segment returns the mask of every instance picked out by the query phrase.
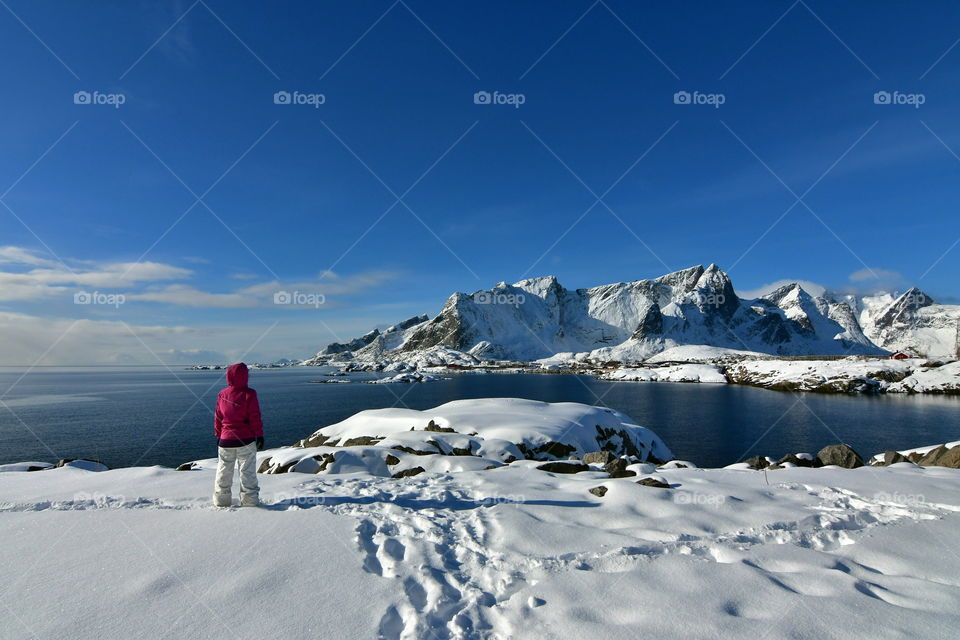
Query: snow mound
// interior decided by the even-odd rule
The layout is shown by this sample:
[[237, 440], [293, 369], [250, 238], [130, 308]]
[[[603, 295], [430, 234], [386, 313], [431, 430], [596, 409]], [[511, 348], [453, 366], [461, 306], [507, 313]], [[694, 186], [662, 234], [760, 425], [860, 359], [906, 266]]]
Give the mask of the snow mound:
[[[393, 475], [408, 468], [442, 466], [444, 471], [482, 469], [522, 459], [549, 461], [574, 457], [580, 458], [588, 452], [606, 450], [618, 456], [630, 456], [634, 462], [671, 460], [674, 454], [652, 430], [635, 424], [628, 416], [611, 409], [570, 402], [550, 403], [514, 398], [488, 398], [455, 401], [424, 411], [396, 408], [362, 411], [339, 423], [322, 428], [293, 447], [263, 453], [260, 470], [273, 473], [292, 471], [337, 473], [342, 456], [360, 457], [356, 467], [374, 475]], [[464, 458], [454, 462], [427, 458]], [[478, 461], [465, 462], [468, 457]]]

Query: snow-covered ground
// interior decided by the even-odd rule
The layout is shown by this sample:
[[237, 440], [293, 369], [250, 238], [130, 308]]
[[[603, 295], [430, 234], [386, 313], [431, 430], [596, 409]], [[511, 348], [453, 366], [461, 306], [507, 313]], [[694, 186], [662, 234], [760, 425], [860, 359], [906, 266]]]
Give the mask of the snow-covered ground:
[[[766, 474], [749, 471], [674, 469], [655, 473], [671, 490], [640, 486], [631, 478], [610, 480], [601, 471], [558, 476], [518, 463], [496, 470], [425, 474], [396, 481], [362, 473], [333, 476], [260, 474], [264, 508], [216, 510], [208, 502], [214, 472], [135, 468], [96, 473], [70, 468], [30, 473], [5, 473], [0, 481], [0, 563], [4, 568], [4, 637], [201, 638], [321, 637], [326, 638], [478, 638], [639, 637], [690, 638], [792, 637], [955, 638], [960, 625], [960, 470], [934, 468], [786, 469]], [[599, 485], [609, 489], [602, 499], [588, 492]]]
[[[357, 639], [695, 638], [955, 638], [960, 622], [960, 470], [900, 464], [855, 469], [794, 467], [767, 472], [632, 463], [635, 477], [613, 478], [597, 464], [577, 474], [548, 473], [537, 460], [496, 461], [515, 442], [572, 441], [584, 450], [599, 445], [596, 425], [645, 437], [656, 452], [659, 439], [617, 412], [576, 404], [488, 399], [450, 403], [428, 411], [371, 410], [315, 433], [339, 439], [382, 436], [373, 446], [281, 448], [259, 453], [260, 462], [291, 455], [312, 463], [281, 474], [260, 473], [262, 507], [217, 509], [211, 506], [214, 460], [200, 461], [192, 472], [152, 467], [102, 471], [84, 463], [28, 473], [29, 463], [0, 467], [0, 556], [4, 638], [223, 638], [306, 637]], [[444, 448], [489, 447], [457, 455], [416, 455], [387, 445], [416, 446], [424, 433]], [[422, 461], [424, 472], [397, 480], [386, 475], [387, 453]], [[303, 452], [342, 451], [322, 473]], [[654, 479], [668, 488], [640, 485]]]

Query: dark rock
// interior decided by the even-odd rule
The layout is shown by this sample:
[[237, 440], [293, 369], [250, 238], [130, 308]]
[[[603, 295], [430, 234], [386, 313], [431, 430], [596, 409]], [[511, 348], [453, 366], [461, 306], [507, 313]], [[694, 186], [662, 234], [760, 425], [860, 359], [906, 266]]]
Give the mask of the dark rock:
[[401, 478], [414, 476], [425, 472], [424, 468], [418, 466], [401, 471], [396, 473], [392, 475], [392, 478], [397, 479]]
[[442, 427], [438, 425], [431, 419], [426, 427], [425, 426], [425, 431], [437, 432], [452, 433], [456, 433], [456, 429], [449, 427]]
[[757, 470], [761, 470], [767, 468], [770, 464], [765, 457], [761, 456], [757, 456], [750, 458], [745, 461], [751, 469]]
[[551, 462], [537, 466], [537, 469], [548, 472], [560, 474], [573, 474], [585, 471], [589, 471], [590, 469], [587, 465], [573, 462]]
[[576, 448], [570, 445], [554, 442], [549, 442], [544, 444], [533, 447], [520, 443], [517, 444], [518, 449], [522, 452], [525, 458], [533, 460], [558, 459], [567, 458], [572, 454], [576, 453]]
[[620, 478], [636, 476], [635, 472], [631, 470], [629, 471], [626, 469], [627, 465], [627, 460], [620, 458], [616, 458], [608, 462], [604, 467], [605, 471], [609, 473], [612, 478]]
[[918, 452], [912, 452], [907, 456], [907, 460], [916, 464], [923, 458], [923, 455]]
[[903, 462], [907, 462], [907, 458], [898, 452], [892, 450], [888, 450], [884, 452], [884, 456], [882, 464], [883, 466], [887, 466], [898, 463]]
[[451, 453], [455, 456], [469, 456], [473, 455], [471, 448], [459, 448], [453, 447]]
[[189, 471], [194, 470], [197, 466], [197, 462], [188, 462], [180, 465], [175, 469], [178, 471]]
[[608, 488], [604, 486], [599, 486], [589, 489], [590, 493], [599, 497], [603, 497], [608, 492]]
[[597, 452], [591, 452], [584, 455], [583, 462], [587, 464], [598, 464], [605, 465], [617, 458], [611, 451], [599, 451]]
[[36, 471], [40, 471], [49, 469], [50, 467], [39, 466], [31, 465], [32, 466], [28, 466], [26, 470], [29, 472]]
[[271, 472], [275, 474], [280, 474], [289, 472], [300, 460], [296, 460], [280, 465]]
[[318, 433], [316, 433], [298, 442], [295, 446], [306, 448], [322, 446], [336, 446], [340, 439], [331, 440], [328, 436]]
[[440, 451], [424, 451], [416, 450], [411, 447], [406, 446], [402, 445], [396, 445], [390, 448], [415, 455], [437, 455]]
[[655, 478], [649, 477], [637, 481], [637, 484], [649, 487], [671, 489], [670, 485]]
[[319, 461], [322, 457], [322, 462], [316, 473], [318, 473], [326, 470], [327, 468], [335, 459], [334, 454], [326, 453], [321, 456], [314, 456], [314, 459]]
[[960, 468], [960, 446], [956, 446], [948, 450], [943, 444], [923, 456], [918, 463], [923, 466], [936, 466], [952, 468]]
[[398, 464], [401, 461], [397, 457], [389, 453], [385, 458], [385, 463], [390, 466]]
[[499, 468], [499, 466], [497, 465], [490, 465], [486, 467], [485, 466], [484, 470], [490, 470]]
[[798, 467], [816, 467], [816, 459], [806, 459], [798, 457], [796, 454], [787, 454], [780, 459], [776, 464], [781, 466], [788, 461]]
[[266, 458], [261, 461], [257, 471], [259, 473], [267, 473], [270, 467], [272, 462], [272, 458]]
[[359, 437], [347, 439], [341, 446], [345, 447], [358, 446], [371, 446], [380, 442], [384, 438], [380, 437], [361, 436]]
[[847, 444], [838, 444], [825, 447], [818, 452], [816, 458], [821, 466], [834, 465], [850, 469], [864, 466], [864, 462], [860, 455]]

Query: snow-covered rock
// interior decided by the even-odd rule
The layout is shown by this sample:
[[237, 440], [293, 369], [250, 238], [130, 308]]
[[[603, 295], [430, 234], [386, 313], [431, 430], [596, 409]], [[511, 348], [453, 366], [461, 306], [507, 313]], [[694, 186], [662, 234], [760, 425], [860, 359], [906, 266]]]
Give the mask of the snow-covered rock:
[[368, 383], [373, 384], [405, 383], [426, 382], [440, 380], [441, 378], [437, 376], [418, 372], [407, 372], [398, 374], [390, 377], [367, 381]]
[[936, 366], [922, 366], [900, 381], [892, 384], [887, 388], [888, 392], [943, 394], [955, 395], [960, 394], [960, 360]]
[[597, 377], [604, 380], [613, 381], [660, 382], [727, 383], [727, 378], [718, 366], [705, 364], [683, 364], [657, 367], [631, 368], [622, 368], [605, 373]]
[[[371, 450], [367, 471], [376, 475], [390, 475], [382, 465], [388, 455], [400, 458], [400, 468], [411, 462], [406, 456], [422, 457], [433, 456], [477, 457], [495, 465], [523, 458], [546, 461], [582, 456], [589, 452], [607, 450], [618, 456], [631, 456], [635, 462], [671, 460], [674, 454], [653, 431], [635, 424], [628, 416], [611, 409], [570, 402], [550, 403], [514, 398], [488, 398], [455, 401], [424, 411], [397, 408], [362, 411], [339, 423], [322, 428], [295, 446], [271, 451], [263, 470], [272, 472], [298, 470], [294, 465], [307, 458], [317, 458], [317, 467], [310, 463], [302, 469], [312, 472], [333, 472], [332, 462], [346, 450], [365, 448]], [[322, 465], [327, 456], [332, 456], [328, 465]]]
[[847, 393], [887, 391], [891, 383], [905, 379], [918, 365], [918, 361], [902, 360], [861, 360], [853, 358], [836, 360], [760, 360], [739, 362], [728, 367], [726, 371], [729, 382], [789, 391], [840, 392]]
[[960, 393], [960, 363], [955, 362], [939, 365], [923, 359], [861, 359], [852, 357], [838, 360], [762, 360], [738, 362], [727, 367], [726, 372], [729, 382], [781, 390], [794, 391], [857, 393], [930, 393], [953, 394]]

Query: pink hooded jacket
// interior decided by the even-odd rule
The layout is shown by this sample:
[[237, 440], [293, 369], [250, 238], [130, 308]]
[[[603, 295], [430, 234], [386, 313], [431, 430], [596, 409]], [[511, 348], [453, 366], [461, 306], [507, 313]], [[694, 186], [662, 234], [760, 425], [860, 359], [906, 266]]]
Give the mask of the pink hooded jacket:
[[230, 366], [225, 376], [229, 386], [219, 391], [215, 414], [215, 434], [219, 440], [221, 446], [242, 446], [244, 441], [248, 442], [263, 436], [262, 419], [256, 390], [248, 387], [248, 367], [242, 362]]

